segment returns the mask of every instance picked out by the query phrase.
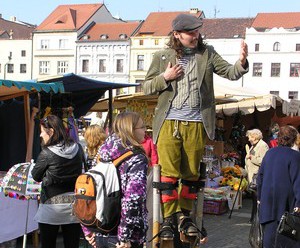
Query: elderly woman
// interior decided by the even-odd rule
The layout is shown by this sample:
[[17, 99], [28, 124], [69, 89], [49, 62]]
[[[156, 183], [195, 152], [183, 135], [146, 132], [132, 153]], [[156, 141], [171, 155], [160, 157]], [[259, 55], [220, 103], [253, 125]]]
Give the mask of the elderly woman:
[[285, 126], [280, 128], [278, 136], [278, 145], [280, 146], [270, 149], [265, 155], [258, 173], [257, 183], [258, 187], [257, 192], [258, 200], [260, 203], [260, 209], [259, 218], [263, 228], [263, 248], [280, 247], [293, 248], [300, 247], [300, 243], [279, 234], [276, 238], [276, 230], [281, 217], [285, 211], [293, 212], [291, 211], [300, 212], [300, 153], [292, 149], [297, 139], [298, 132], [293, 126]]
[[[269, 148], [268, 144], [262, 140], [263, 136], [261, 131], [258, 129], [247, 130], [246, 135], [251, 145], [251, 148], [247, 144], [246, 147], [246, 154], [247, 152], [245, 159], [245, 168], [248, 174], [248, 181], [251, 182], [254, 174], [258, 174], [257, 173], [262, 162], [264, 156], [268, 150]], [[252, 192], [252, 206], [251, 217], [248, 223], [252, 223], [257, 210], [257, 199], [256, 192]]]

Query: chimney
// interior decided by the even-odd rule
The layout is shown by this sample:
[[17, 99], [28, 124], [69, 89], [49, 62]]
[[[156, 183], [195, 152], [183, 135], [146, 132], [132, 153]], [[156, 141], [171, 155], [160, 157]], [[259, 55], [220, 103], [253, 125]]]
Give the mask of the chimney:
[[198, 8], [190, 8], [190, 14], [196, 14], [200, 11], [199, 10]]
[[15, 22], [17, 21], [15, 20], [17, 20], [15, 16], [11, 16], [10, 19], [10, 21]]
[[0, 18], [2, 18], [2, 14], [0, 14]]
[[9, 39], [13, 39], [13, 30], [11, 29], [9, 33]]

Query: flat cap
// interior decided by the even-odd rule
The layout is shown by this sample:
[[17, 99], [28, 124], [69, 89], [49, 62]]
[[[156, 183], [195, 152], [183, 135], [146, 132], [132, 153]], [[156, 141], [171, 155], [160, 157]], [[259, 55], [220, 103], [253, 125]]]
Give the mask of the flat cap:
[[202, 26], [202, 21], [196, 17], [192, 15], [186, 14], [179, 14], [172, 22], [172, 27], [174, 31], [191, 31], [196, 29]]

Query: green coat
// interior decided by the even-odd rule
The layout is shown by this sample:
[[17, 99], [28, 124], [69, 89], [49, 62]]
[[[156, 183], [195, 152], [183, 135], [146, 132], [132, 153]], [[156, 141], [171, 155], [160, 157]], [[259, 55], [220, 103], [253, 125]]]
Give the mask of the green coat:
[[[198, 77], [200, 101], [200, 110], [202, 117], [205, 130], [210, 139], [214, 139], [215, 131], [215, 101], [213, 81], [213, 73], [215, 73], [222, 77], [232, 80], [237, 80], [242, 77], [242, 75], [248, 72], [248, 68], [244, 69], [238, 60], [233, 66], [226, 61], [216, 52], [212, 46], [206, 46], [205, 52], [197, 52], [195, 56], [198, 70]], [[164, 50], [159, 51], [154, 54], [153, 60], [148, 71], [143, 84], [143, 90], [146, 95], [158, 94], [158, 102], [155, 110], [153, 122], [153, 139], [156, 144], [160, 130], [173, 101], [177, 90], [176, 88], [177, 84], [175, 80], [167, 82], [163, 79], [163, 74], [169, 62], [174, 66], [176, 63], [176, 55], [175, 50], [169, 48]]]

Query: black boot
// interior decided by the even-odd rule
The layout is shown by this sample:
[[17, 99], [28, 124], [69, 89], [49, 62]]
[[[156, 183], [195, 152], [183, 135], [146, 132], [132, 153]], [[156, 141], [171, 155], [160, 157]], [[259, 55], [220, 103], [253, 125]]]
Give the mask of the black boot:
[[173, 240], [174, 236], [174, 230], [173, 219], [172, 217], [168, 217], [164, 219], [164, 221], [161, 226], [159, 234], [160, 239], [165, 240]]
[[199, 235], [199, 233], [198, 229], [194, 223], [193, 222], [191, 218], [187, 216], [183, 216], [179, 217], [178, 227], [178, 231], [183, 234], [190, 237], [194, 237]]

